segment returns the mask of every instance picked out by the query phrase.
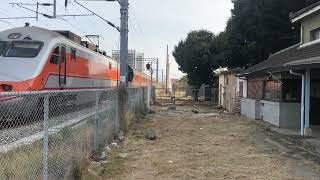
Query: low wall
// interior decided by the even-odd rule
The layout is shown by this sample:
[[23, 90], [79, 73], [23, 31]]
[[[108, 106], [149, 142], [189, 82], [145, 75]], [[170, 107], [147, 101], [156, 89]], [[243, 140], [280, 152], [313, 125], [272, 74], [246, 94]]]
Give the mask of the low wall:
[[276, 126], [280, 126], [280, 103], [278, 102], [274, 102], [261, 100], [260, 102], [261, 110], [261, 119], [272, 124]]
[[241, 114], [247, 117], [254, 119], [259, 119], [261, 118], [260, 113], [260, 108], [259, 101], [254, 99], [244, 98], [242, 98], [241, 101]]
[[282, 128], [296, 129], [300, 127], [300, 114], [301, 110], [300, 103], [283, 103], [267, 101], [263, 100], [260, 101], [252, 99], [244, 98], [241, 101], [241, 114], [249, 118], [256, 119], [261, 119], [269, 123]]
[[285, 128], [296, 129], [300, 128], [300, 120], [301, 104], [299, 103], [281, 103], [280, 106], [280, 119], [281, 119], [280, 123], [280, 127]]

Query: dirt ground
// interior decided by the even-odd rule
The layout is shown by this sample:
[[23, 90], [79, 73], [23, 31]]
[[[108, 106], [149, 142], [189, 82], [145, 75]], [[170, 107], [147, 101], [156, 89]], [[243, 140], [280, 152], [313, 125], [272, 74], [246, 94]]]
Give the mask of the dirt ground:
[[[229, 115], [215, 109], [207, 107], [185, 107], [181, 106], [175, 111], [167, 111], [166, 108], [154, 107], [156, 113], [149, 115], [144, 119], [132, 125], [131, 129], [126, 136], [126, 140], [123, 145], [112, 152], [108, 159], [108, 163], [97, 169], [95, 175], [86, 175], [84, 179], [121, 179], [125, 180], [178, 179], [241, 179], [245, 180], [250, 179], [273, 179], [277, 180], [290, 179], [295, 179], [320, 180], [320, 173], [319, 156], [311, 153], [299, 147], [282, 137], [269, 131], [262, 122], [247, 119], [241, 116]], [[145, 139], [145, 133], [148, 128], [152, 128], [156, 130], [159, 139], [153, 141], [149, 141]], [[119, 153], [128, 153], [127, 157], [123, 158], [119, 156]], [[199, 113], [193, 113], [191, 109], [197, 109]]]

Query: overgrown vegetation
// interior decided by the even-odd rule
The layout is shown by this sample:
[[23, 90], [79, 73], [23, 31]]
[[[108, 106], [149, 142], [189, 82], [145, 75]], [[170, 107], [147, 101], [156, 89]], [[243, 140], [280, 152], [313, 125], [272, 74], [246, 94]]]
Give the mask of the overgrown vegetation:
[[232, 15], [228, 21], [225, 31], [215, 35], [211, 32], [206, 30], [193, 31], [188, 34], [186, 39], [179, 42], [175, 48], [173, 54], [182, 72], [187, 73], [188, 83], [199, 88], [202, 84], [212, 85], [214, 78], [213, 71], [221, 66], [230, 68], [239, 67], [246, 68], [258, 63], [268, 58], [269, 55], [299, 42], [300, 31], [299, 24], [291, 24], [289, 17], [290, 12], [295, 12], [319, 0], [232, 0], [234, 7], [232, 10]]

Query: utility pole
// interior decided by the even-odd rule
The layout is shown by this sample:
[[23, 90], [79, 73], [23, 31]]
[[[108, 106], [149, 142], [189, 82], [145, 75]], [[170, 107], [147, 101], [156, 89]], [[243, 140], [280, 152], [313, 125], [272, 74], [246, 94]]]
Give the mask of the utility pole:
[[128, 0], [123, 0], [119, 1], [121, 7], [120, 11], [121, 15], [121, 19], [120, 36], [120, 80], [121, 84], [127, 86], [127, 82], [128, 56], [128, 16], [129, 18], [128, 13], [129, 4]]
[[156, 82], [159, 83], [159, 59], [155, 60], [158, 61], [155, 63], [157, 63], [156, 67], [157, 71], [156, 74], [157, 72], [156, 77]]
[[164, 72], [162, 68], [162, 83], [164, 83]]
[[168, 93], [168, 88], [169, 74], [169, 51], [168, 46], [167, 44], [167, 48], [166, 63], [166, 82], [165, 86], [166, 90], [166, 93]]
[[57, 16], [57, 4], [56, 0], [53, 0], [53, 18], [56, 18]]

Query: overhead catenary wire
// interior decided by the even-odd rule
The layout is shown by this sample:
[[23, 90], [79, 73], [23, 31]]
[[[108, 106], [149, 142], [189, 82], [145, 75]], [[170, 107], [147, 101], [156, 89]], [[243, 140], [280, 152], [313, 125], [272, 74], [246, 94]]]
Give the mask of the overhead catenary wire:
[[107, 25], [108, 23], [111, 27], [116, 28], [120, 33], [120, 27], [117, 26], [113, 23], [107, 20], [93, 11], [83, 5], [76, 0], [73, 1], [75, 2], [82, 7], [88, 11], [92, 13], [99, 18], [106, 22], [107, 22]]

